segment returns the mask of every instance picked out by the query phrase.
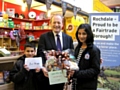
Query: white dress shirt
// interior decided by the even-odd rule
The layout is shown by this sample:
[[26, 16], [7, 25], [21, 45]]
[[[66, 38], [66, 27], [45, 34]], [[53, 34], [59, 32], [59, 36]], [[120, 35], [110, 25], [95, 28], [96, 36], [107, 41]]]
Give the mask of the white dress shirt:
[[[61, 45], [62, 49], [63, 47], [63, 40], [62, 36], [62, 32], [61, 30], [58, 34], [60, 39]], [[55, 32], [53, 32], [56, 44], [57, 46], [57, 37]]]

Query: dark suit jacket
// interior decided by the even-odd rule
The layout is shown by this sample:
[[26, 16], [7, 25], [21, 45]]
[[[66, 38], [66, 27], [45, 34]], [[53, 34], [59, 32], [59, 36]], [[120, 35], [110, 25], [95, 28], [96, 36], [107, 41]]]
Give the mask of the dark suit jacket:
[[[54, 35], [52, 31], [45, 33], [41, 35], [39, 40], [37, 52], [37, 56], [40, 56], [42, 51], [41, 52], [42, 48], [44, 50], [57, 50], [57, 47], [55, 42]], [[63, 90], [64, 84], [64, 83], [61, 84], [49, 85], [49, 80], [50, 79], [46, 78], [43, 74], [41, 80], [42, 83], [41, 88], [43, 88], [43, 90]], [[62, 33], [63, 41], [63, 50], [69, 49], [73, 49], [73, 41], [71, 37], [64, 33]]]
[[[39, 40], [37, 54], [39, 57], [40, 53], [39, 53], [42, 47], [43, 50], [57, 50], [57, 47], [55, 42], [54, 35], [52, 31], [45, 33], [41, 35]], [[73, 45], [73, 41], [71, 37], [66, 34], [62, 32], [63, 42], [63, 50], [69, 49], [73, 49], [74, 48]]]

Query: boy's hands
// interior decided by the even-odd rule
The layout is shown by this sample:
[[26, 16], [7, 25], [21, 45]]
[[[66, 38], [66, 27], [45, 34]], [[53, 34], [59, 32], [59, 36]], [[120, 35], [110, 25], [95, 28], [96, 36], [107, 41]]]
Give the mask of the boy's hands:
[[[31, 71], [30, 70], [27, 65], [24, 65], [24, 67], [27, 71]], [[35, 71], [36, 73], [40, 72], [40, 68], [36, 68]]]
[[24, 64], [24, 68], [28, 71], [30, 71], [30, 70], [27, 65]]
[[36, 68], [35, 71], [36, 73], [40, 72], [40, 68]]

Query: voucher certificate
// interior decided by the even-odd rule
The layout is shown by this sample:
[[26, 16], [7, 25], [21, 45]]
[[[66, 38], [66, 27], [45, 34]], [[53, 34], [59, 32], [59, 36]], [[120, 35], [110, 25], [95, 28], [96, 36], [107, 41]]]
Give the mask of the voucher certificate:
[[63, 83], [67, 82], [67, 74], [66, 76], [67, 71], [65, 70], [59, 70], [55, 71], [52, 71], [48, 72], [49, 80], [50, 85], [56, 84]]
[[35, 57], [33, 58], [25, 58], [25, 65], [27, 65], [29, 69], [31, 69], [42, 68], [42, 58], [40, 57]]

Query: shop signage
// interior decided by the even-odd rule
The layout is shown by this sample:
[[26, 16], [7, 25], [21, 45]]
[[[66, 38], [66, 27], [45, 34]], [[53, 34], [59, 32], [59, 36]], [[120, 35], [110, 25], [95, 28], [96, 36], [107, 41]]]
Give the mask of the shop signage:
[[[92, 30], [94, 34], [95, 44], [101, 51], [101, 57], [103, 61], [103, 63], [101, 65], [101, 71], [100, 76], [98, 80], [100, 84], [101, 88], [103, 88], [103, 87], [108, 90], [118, 90], [120, 89], [119, 84], [120, 86], [119, 80], [120, 82], [120, 71], [119, 73], [120, 69], [120, 13], [91, 13], [89, 19], [90, 17], [90, 23], [92, 27]], [[102, 90], [104, 89], [99, 89]]]

